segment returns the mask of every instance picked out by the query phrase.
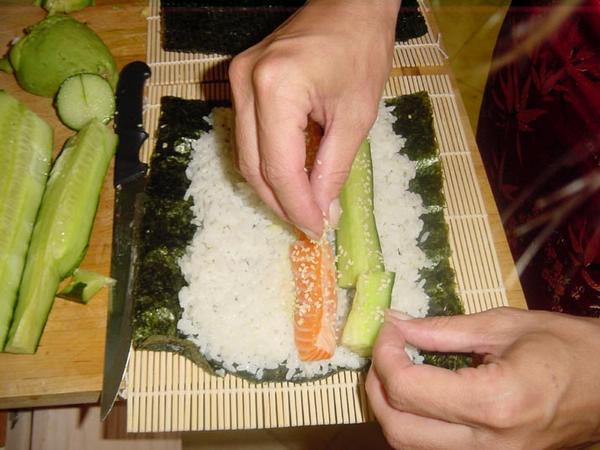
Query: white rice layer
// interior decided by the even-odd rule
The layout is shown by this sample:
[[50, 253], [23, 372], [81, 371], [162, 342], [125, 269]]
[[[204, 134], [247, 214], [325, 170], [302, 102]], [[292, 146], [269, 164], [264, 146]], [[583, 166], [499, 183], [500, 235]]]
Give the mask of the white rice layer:
[[[187, 195], [193, 197], [195, 222], [199, 228], [179, 263], [188, 285], [180, 291], [179, 298], [184, 311], [178, 326], [200, 349], [208, 358], [221, 361], [227, 371], [246, 371], [260, 378], [264, 370], [286, 366], [288, 379], [297, 374], [312, 377], [338, 367], [359, 368], [365, 361], [340, 345], [330, 361], [305, 363], [299, 360], [294, 344], [293, 313], [295, 291], [288, 250], [296, 238], [291, 228], [276, 218], [234, 169], [231, 136], [233, 115], [231, 109], [217, 107], [209, 118], [214, 129], [192, 142], [193, 156], [186, 173], [191, 182]], [[410, 178], [414, 177], [415, 167], [411, 161], [397, 153], [404, 143], [392, 130], [393, 116], [382, 106], [379, 118], [371, 133], [375, 191], [375, 212], [387, 270], [396, 272], [392, 306], [415, 316], [423, 316], [427, 310], [428, 298], [416, 281], [418, 268], [428, 264], [415, 242], [423, 225], [418, 217], [423, 211], [420, 197], [407, 191]], [[346, 295], [339, 295], [339, 314], [343, 317], [348, 309]]]

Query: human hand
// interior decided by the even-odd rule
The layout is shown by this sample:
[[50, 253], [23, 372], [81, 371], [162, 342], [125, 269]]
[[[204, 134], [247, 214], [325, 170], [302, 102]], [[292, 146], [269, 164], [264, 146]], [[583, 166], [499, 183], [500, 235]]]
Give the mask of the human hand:
[[[231, 63], [229, 74], [236, 113], [235, 136], [240, 171], [262, 199], [281, 217], [297, 226], [314, 239], [323, 233], [324, 218], [335, 223], [339, 217], [339, 204], [335, 202], [348, 173], [360, 144], [376, 118], [378, 105], [391, 65], [396, 19], [401, 0], [311, 0], [290, 19], [262, 42], [235, 57]], [[305, 171], [305, 130], [309, 117], [325, 129], [316, 163], [309, 177]]]
[[[582, 318], [556, 313], [527, 311], [503, 308], [472, 315], [406, 320], [396, 313], [388, 313], [374, 349], [372, 366], [368, 375], [366, 389], [374, 412], [390, 444], [397, 448], [475, 449], [516, 448], [528, 449], [557, 448], [600, 440], [600, 319]], [[429, 351], [485, 354], [484, 362], [477, 367], [452, 371], [427, 365], [413, 365], [404, 351], [405, 342]]]

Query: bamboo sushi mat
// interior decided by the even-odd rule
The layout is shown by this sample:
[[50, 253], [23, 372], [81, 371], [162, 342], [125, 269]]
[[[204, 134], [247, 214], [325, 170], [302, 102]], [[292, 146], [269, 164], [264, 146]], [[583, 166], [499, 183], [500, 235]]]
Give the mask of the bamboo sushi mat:
[[[319, 381], [304, 383], [270, 383], [254, 384], [229, 374], [223, 378], [209, 375], [185, 358], [171, 353], [132, 350], [128, 366], [126, 387], [127, 405], [127, 431], [132, 432], [152, 432], [250, 429], [357, 423], [373, 420], [364, 388], [365, 374], [351, 371], [344, 371]], [[444, 191], [447, 203], [446, 215], [452, 252], [451, 263], [455, 269], [458, 292], [468, 314], [508, 304], [491, 230], [450, 78], [445, 75], [391, 77], [385, 89], [384, 96], [391, 97], [426, 90], [432, 99], [435, 132], [439, 144], [444, 173]], [[165, 52], [160, 49], [159, 0], [150, 0], [150, 15], [148, 22], [147, 60], [153, 72], [146, 91], [147, 99], [144, 115], [144, 125], [150, 136], [142, 148], [142, 159], [148, 162], [155, 144], [160, 111], [160, 98], [167, 95], [190, 99], [229, 99], [230, 92], [227, 82], [198, 83], [202, 80], [216, 80], [226, 74], [223, 57]], [[406, 67], [443, 64], [443, 53], [430, 31], [426, 36], [396, 47], [395, 65]]]
[[[210, 54], [176, 52], [166, 51], [162, 49], [160, 37], [161, 33], [160, 0], [150, 0], [149, 7], [146, 61], [153, 73], [150, 83], [164, 85], [179, 83], [193, 83], [205, 81], [220, 81], [229, 79], [227, 75], [229, 56]], [[428, 32], [424, 36], [396, 44], [393, 59], [393, 67], [409, 67], [438, 66], [442, 65], [447, 57], [440, 43], [440, 36], [431, 29], [429, 17], [430, 11], [423, 0], [419, 0], [420, 10], [427, 23]]]
[[[273, 383], [253, 384], [232, 375], [223, 378], [209, 375], [183, 357], [166, 352], [132, 351], [127, 377], [127, 429], [131, 432], [147, 432], [273, 428], [296, 426], [357, 423], [373, 420], [364, 389], [365, 374], [349, 371], [341, 372], [319, 381], [306, 383]], [[491, 231], [450, 79], [447, 75], [405, 76], [390, 79], [385, 90], [386, 98], [426, 90], [432, 99], [435, 132], [439, 144], [444, 173], [444, 191], [447, 202], [446, 216], [449, 226], [452, 254], [451, 263], [455, 269], [458, 292], [468, 314], [508, 304]], [[188, 99], [226, 99], [229, 95], [228, 85], [224, 83], [204, 84], [150, 85], [144, 123], [150, 135], [143, 149], [143, 159], [148, 160], [154, 146], [162, 96], [170, 95]]]

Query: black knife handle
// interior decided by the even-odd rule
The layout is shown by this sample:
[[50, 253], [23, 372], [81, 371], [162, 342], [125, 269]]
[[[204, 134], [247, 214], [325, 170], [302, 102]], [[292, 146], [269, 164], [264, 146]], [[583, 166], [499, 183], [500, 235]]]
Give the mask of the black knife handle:
[[115, 130], [119, 137], [119, 142], [115, 162], [114, 185], [117, 186], [145, 174], [147, 166], [139, 161], [139, 149], [148, 136], [143, 127], [142, 118], [144, 83], [151, 76], [151, 71], [146, 63], [139, 61], [135, 61], [125, 66], [121, 71], [117, 87], [116, 98], [117, 113], [115, 117]]

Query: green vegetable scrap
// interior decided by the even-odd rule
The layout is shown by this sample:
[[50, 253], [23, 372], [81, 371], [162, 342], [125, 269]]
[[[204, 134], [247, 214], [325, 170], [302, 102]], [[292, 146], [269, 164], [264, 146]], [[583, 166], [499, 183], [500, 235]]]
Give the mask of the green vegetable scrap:
[[91, 6], [95, 4], [95, 0], [35, 0], [34, 4], [42, 7], [48, 11], [49, 15], [60, 13], [68, 13], [80, 10], [88, 6]]
[[13, 73], [14, 71], [10, 62], [8, 55], [4, 56], [5, 57], [0, 58], [0, 71], [6, 72], [7, 73]]
[[57, 297], [73, 301], [79, 303], [87, 304], [104, 286], [111, 286], [115, 284], [115, 280], [111, 278], [95, 272], [81, 269], [76, 269], [68, 285], [57, 293]]
[[17, 80], [24, 89], [36, 95], [50, 97], [54, 96], [65, 79], [73, 75], [83, 73], [90, 73], [99, 75], [106, 79], [114, 90], [118, 77], [117, 68], [113, 57], [109, 50], [100, 38], [86, 25], [68, 16], [58, 14], [50, 16], [29, 28], [26, 33], [11, 49], [9, 55], [11, 65], [15, 72]]

